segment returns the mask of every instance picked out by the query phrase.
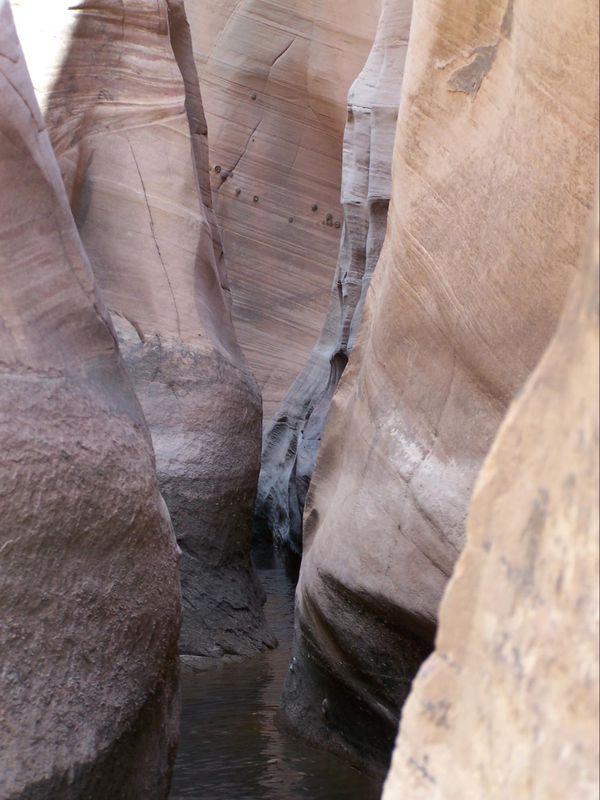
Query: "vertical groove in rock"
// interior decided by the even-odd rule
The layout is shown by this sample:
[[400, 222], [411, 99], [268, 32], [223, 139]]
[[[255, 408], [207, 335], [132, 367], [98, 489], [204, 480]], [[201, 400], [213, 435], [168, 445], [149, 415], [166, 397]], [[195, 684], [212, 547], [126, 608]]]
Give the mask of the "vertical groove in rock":
[[[73, 204], [79, 230], [119, 337], [121, 349], [152, 434], [161, 489], [167, 503], [182, 552], [181, 566], [184, 610], [181, 650], [205, 663], [225, 656], [250, 654], [274, 643], [262, 617], [262, 596], [250, 560], [252, 520], [260, 458], [261, 396], [235, 338], [219, 234], [215, 223], [207, 171], [206, 127], [183, 4], [177, 0], [144, 0], [124, 5], [118, 0], [95, 0], [72, 7], [66, 0], [18, 0], [23, 45], [33, 60], [53, 56], [54, 62], [39, 65], [47, 84], [38, 86], [49, 130]], [[61, 51], [35, 53], [36, 37], [47, 38], [50, 24], [60, 27]], [[55, 11], [49, 20], [47, 6]]]
[[403, 714], [400, 734], [384, 796], [386, 800], [461, 800], [466, 797], [484, 797], [489, 800], [565, 797], [592, 800], [598, 795], [598, 472], [598, 207], [594, 213], [595, 231], [558, 332], [519, 399], [512, 405], [479, 477], [470, 511], [466, 546], [442, 602], [436, 652], [421, 670]]
[[[286, 683], [285, 706], [293, 726], [311, 739], [383, 767], [395, 736], [399, 710], [423, 656], [432, 645], [441, 596], [463, 544], [466, 511], [473, 483], [513, 396], [520, 390], [553, 336], [578, 260], [594, 189], [598, 120], [597, 67], [598, 19], [588, 0], [576, 0], [567, 7], [559, 1], [516, 0], [509, 25], [504, 2], [444, 2], [421, 0], [414, 7], [394, 151], [392, 196], [385, 243], [369, 292], [359, 336], [333, 401], [306, 503], [302, 567], [296, 598], [295, 662]], [[475, 60], [479, 48], [494, 45], [493, 59], [483, 65], [476, 93], [456, 91], [456, 73]]]
[[257, 502], [257, 527], [300, 554], [302, 541], [302, 517], [306, 495], [314, 467], [330, 402], [347, 362], [360, 322], [365, 296], [384, 241], [391, 188], [392, 153], [410, 26], [412, 0], [399, 3], [384, 0], [374, 43], [365, 66], [351, 88], [348, 98], [348, 118], [344, 137], [341, 197], [344, 220], [341, 248], [327, 316], [320, 338], [307, 363], [285, 397], [274, 419], [268, 426], [265, 433]]
[[0, 300], [0, 593], [2, 620], [0, 631], [0, 796], [9, 800], [139, 798], [165, 800], [178, 736], [177, 641], [181, 614], [176, 542], [158, 487], [150, 435], [117, 348], [116, 337], [76, 229], [54, 153], [40, 113], [6, 0], [0, 0], [0, 269], [2, 289]]
[[[215, 219], [209, 173], [208, 132], [196, 65], [193, 54], [192, 36], [186, 14], [183, 0], [168, 0], [170, 43], [184, 82], [185, 92], [185, 105], [190, 130], [194, 170], [208, 221], [210, 225], [221, 288], [225, 291], [229, 292], [220, 231]], [[225, 296], [230, 310], [230, 295]]]

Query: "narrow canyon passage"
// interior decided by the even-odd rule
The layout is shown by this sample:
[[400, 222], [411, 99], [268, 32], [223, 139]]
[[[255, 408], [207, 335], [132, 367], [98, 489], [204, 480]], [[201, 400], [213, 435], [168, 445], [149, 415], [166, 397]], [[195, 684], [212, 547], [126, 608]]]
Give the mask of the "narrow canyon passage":
[[223, 665], [220, 669], [200, 672], [184, 671], [181, 684], [182, 706], [180, 742], [174, 773], [170, 800], [345, 800], [377, 800], [381, 792], [381, 781], [370, 777], [322, 748], [312, 747], [288, 730], [283, 723], [280, 703], [285, 675], [290, 668], [293, 621], [293, 601], [296, 579], [294, 567], [280, 554], [267, 544], [255, 547], [253, 554], [259, 577], [267, 595], [265, 610], [267, 622], [278, 640], [278, 647], [243, 662]]
[[598, 336], [598, 18], [594, 0], [148, 0], [0, 0], [0, 800], [597, 800], [600, 779]]

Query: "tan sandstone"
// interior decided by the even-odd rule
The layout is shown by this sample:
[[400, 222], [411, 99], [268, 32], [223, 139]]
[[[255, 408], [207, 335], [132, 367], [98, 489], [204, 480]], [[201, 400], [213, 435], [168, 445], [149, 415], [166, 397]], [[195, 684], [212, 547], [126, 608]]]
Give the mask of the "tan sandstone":
[[231, 319], [230, 296], [209, 186], [206, 126], [185, 12], [181, 0], [138, 0], [124, 4], [119, 0], [87, 0], [75, 6], [67, 0], [15, 0], [19, 30], [84, 245], [118, 333], [123, 354], [152, 433], [160, 483], [183, 555], [181, 562], [184, 609], [181, 651], [209, 662], [224, 656], [253, 653], [275, 642], [265, 627], [261, 605], [262, 597], [250, 560], [250, 537], [260, 455], [261, 412], [259, 391], [236, 341]]
[[304, 555], [298, 592], [295, 658], [286, 687], [286, 708], [292, 723], [310, 737], [372, 764], [385, 765], [396, 731], [399, 712], [417, 668], [432, 647], [442, 593], [463, 545], [466, 511], [475, 478], [510, 402], [531, 373], [552, 336], [577, 266], [594, 189], [598, 112], [597, 72], [598, 18], [591, 0], [503, 2], [468, 0], [460, 4], [423, 0], [415, 2], [394, 153], [392, 197], [386, 242], [369, 293], [360, 334], [332, 405], [308, 497], [304, 525]]
[[367, 290], [385, 238], [391, 187], [391, 171], [393, 147], [411, 19], [412, 1], [383, 0], [376, 36], [365, 66], [351, 87], [348, 98], [348, 117], [344, 138], [341, 193], [344, 221], [341, 247], [327, 315], [321, 335], [305, 366], [291, 387], [265, 433], [257, 501], [257, 515], [259, 526], [300, 554], [302, 546], [302, 517], [306, 495], [314, 467], [331, 399], [347, 363], [359, 326]]
[[0, 610], [0, 795], [4, 800], [140, 798], [159, 800], [166, 796], [177, 737], [176, 677], [180, 602], [176, 542], [158, 487], [150, 435], [117, 348], [116, 337], [80, 241], [12, 21], [8, 0], [0, 0], [0, 363]]
[[323, 325], [337, 258], [342, 219], [339, 196], [342, 146], [348, 89], [365, 62], [375, 33], [378, 13], [377, 0], [224, 0], [186, 0], [208, 123], [212, 183], [233, 292], [233, 313], [239, 340], [263, 393], [265, 420], [270, 419], [306, 361]]
[[442, 605], [435, 653], [421, 669], [402, 717], [401, 730], [384, 800], [463, 800], [467, 798], [526, 800], [596, 800], [599, 790], [598, 627], [599, 623], [598, 434], [598, 207], [586, 261], [556, 336], [519, 399], [512, 405], [478, 480], [470, 510], [466, 548], [456, 568]]

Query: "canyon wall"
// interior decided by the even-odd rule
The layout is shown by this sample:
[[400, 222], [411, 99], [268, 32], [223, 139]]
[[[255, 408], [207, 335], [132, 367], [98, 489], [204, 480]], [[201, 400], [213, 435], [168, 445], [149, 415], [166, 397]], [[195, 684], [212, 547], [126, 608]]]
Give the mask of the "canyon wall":
[[177, 738], [177, 644], [180, 616], [177, 549], [168, 515], [158, 489], [150, 435], [117, 349], [115, 333], [98, 291], [70, 211], [69, 204], [18, 41], [7, 0], [0, 0], [0, 269], [2, 292], [0, 296], [0, 601], [2, 612], [0, 641], [0, 794], [5, 800], [55, 798], [166, 798]]
[[342, 146], [348, 89], [365, 62], [373, 39], [379, 11], [379, 0], [271, 0], [186, 0], [208, 123], [212, 185], [233, 292], [233, 314], [239, 340], [262, 391], [265, 419], [270, 420], [309, 356], [323, 325], [336, 264], [342, 221], [339, 194]]
[[399, 713], [419, 665], [432, 648], [441, 596], [463, 545], [466, 511], [474, 480], [512, 398], [523, 385], [552, 337], [577, 265], [594, 188], [598, 114], [597, 70], [598, 18], [590, 0], [536, 2], [527, 0], [451, 3], [418, 0], [414, 7], [394, 151], [392, 196], [385, 245], [367, 297], [361, 330], [332, 405], [305, 509], [303, 562], [296, 598], [297, 617], [294, 658], [285, 689], [285, 709], [296, 730], [375, 768], [385, 768], [396, 733]]
[[229, 655], [245, 655], [275, 644], [265, 625], [261, 606], [262, 596], [250, 560], [250, 541], [260, 455], [261, 415], [260, 394], [237, 343], [231, 319], [230, 297], [209, 185], [206, 125], [192, 51], [190, 32], [181, 0], [86, 1], [74, 6], [65, 0], [16, 0], [17, 23], [80, 234], [119, 337], [121, 350], [152, 433], [161, 490], [169, 508], [182, 555], [181, 564], [184, 612], [180, 649], [201, 665]]
[[402, 716], [401, 731], [385, 793], [385, 800], [461, 800], [467, 796], [492, 800], [571, 797], [586, 800], [598, 798], [598, 651], [598, 565], [599, 558], [598, 501], [598, 210], [596, 206], [594, 238], [557, 334], [519, 399], [512, 406], [478, 480], [469, 515], [467, 542], [443, 601], [435, 655], [422, 667]]
[[265, 433], [257, 502], [257, 519], [259, 526], [300, 554], [302, 546], [302, 517], [306, 495], [314, 467], [330, 402], [348, 360], [358, 329], [367, 290], [385, 238], [391, 183], [392, 154], [411, 19], [412, 1], [383, 0], [375, 41], [364, 68], [350, 89], [343, 151], [341, 195], [344, 221], [341, 247], [326, 320], [319, 340], [302, 371], [290, 389]]

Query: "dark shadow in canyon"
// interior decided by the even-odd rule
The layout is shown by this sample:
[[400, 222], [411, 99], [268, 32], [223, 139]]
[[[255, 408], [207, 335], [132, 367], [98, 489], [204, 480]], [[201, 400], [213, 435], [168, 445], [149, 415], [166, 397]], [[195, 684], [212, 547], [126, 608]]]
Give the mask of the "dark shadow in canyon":
[[290, 668], [295, 586], [298, 565], [265, 543], [255, 547], [254, 557], [259, 576], [267, 594], [266, 613], [267, 619], [280, 644], [277, 649], [237, 663], [226, 664], [219, 669], [203, 672], [187, 672], [182, 675], [182, 716], [180, 744], [170, 799], [175, 800], [322, 800], [379, 800], [381, 783], [321, 748], [313, 748], [287, 731], [280, 721], [280, 699], [284, 678]]

